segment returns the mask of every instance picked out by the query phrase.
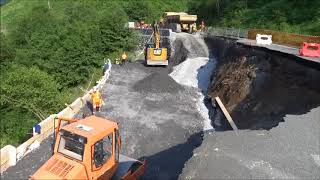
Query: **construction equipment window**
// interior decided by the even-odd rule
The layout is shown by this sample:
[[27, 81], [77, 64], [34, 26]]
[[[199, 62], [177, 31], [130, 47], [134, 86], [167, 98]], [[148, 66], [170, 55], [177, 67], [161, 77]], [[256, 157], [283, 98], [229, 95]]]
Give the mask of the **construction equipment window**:
[[94, 148], [94, 161], [95, 167], [98, 167], [103, 166], [112, 155], [113, 139], [113, 135], [111, 132], [111, 134], [107, 136], [95, 143]]
[[83, 157], [84, 149], [84, 144], [69, 137], [61, 135], [61, 138], [59, 144], [58, 152], [59, 152], [68, 156], [82, 161]]
[[115, 156], [116, 162], [119, 162], [119, 155], [120, 147], [119, 147], [121, 143], [119, 132], [118, 130], [115, 130]]

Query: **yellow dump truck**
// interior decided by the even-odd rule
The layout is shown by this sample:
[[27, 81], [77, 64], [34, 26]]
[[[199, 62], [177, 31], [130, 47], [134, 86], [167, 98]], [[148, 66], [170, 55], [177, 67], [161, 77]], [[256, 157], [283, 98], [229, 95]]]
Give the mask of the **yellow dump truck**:
[[197, 19], [197, 15], [190, 15], [184, 12], [165, 12], [163, 15], [163, 21], [164, 27], [171, 29], [172, 29], [173, 32], [186, 32], [190, 33], [195, 32], [197, 31], [196, 24]]

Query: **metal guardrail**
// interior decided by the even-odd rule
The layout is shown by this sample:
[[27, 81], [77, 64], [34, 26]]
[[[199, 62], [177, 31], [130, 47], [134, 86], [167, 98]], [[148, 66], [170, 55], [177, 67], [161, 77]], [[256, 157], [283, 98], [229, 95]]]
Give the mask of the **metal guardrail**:
[[[141, 34], [139, 35], [145, 36], [149, 36], [153, 35], [153, 31], [152, 28], [147, 28], [143, 29], [133, 29], [139, 32]], [[160, 28], [159, 30], [160, 32], [160, 36], [163, 37], [169, 37], [170, 35], [170, 30], [166, 28]]]
[[297, 34], [290, 33], [271, 30], [261, 29], [248, 29], [234, 28], [212, 27], [206, 27], [202, 33], [205, 36], [226, 37], [238, 39], [242, 38], [256, 40], [256, 35], [259, 34], [263, 34], [272, 35], [272, 41], [277, 44], [286, 45], [284, 46], [300, 47], [303, 42], [320, 42], [320, 36], [316, 36]]
[[222, 37], [239, 38], [248, 38], [248, 31], [247, 29], [235, 28], [231, 28], [213, 27], [206, 27], [202, 33], [202, 34], [206, 36], [217, 36]]
[[[144, 29], [132, 29], [138, 32], [139, 40], [139, 44], [136, 50], [137, 51], [143, 51], [145, 47], [149, 44], [154, 44], [153, 31], [151, 28], [148, 28]], [[160, 41], [160, 43], [162, 47], [166, 47], [170, 49], [170, 33], [171, 33], [169, 29], [163, 28], [161, 28], [159, 29], [161, 38]], [[170, 54], [170, 50], [168, 50], [169, 52]]]

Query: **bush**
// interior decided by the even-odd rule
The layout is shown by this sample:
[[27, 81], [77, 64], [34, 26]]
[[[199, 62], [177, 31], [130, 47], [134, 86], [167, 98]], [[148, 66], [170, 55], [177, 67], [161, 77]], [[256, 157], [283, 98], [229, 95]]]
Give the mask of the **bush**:
[[35, 67], [28, 68], [21, 66], [16, 65], [12, 65], [1, 77], [1, 87], [0, 85], [1, 94], [0, 98], [1, 106], [4, 107], [10, 105], [11, 107], [24, 109], [29, 111], [35, 115], [41, 120], [53, 113], [56, 113], [62, 103], [61, 104], [60, 94], [58, 90], [59, 86], [51, 76]]
[[0, 88], [1, 92], [0, 100], [1, 126], [0, 125], [1, 134], [0, 139], [1, 143], [1, 147], [7, 144], [18, 144], [30, 137], [31, 130], [34, 124], [43, 120], [49, 115], [57, 112], [62, 107], [62, 103], [58, 89], [58, 85], [53, 78], [46, 73], [40, 70], [36, 67], [27, 68], [22, 66], [15, 65], [11, 65], [5, 73], [1, 74], [1, 84]]
[[188, 4], [190, 13], [197, 14], [200, 20], [205, 20], [207, 25], [228, 27], [245, 28], [252, 28], [276, 30], [285, 32], [303, 34], [316, 35], [320, 35], [320, 18], [319, 20], [320, 12], [320, 1], [301, 1], [279, 0], [258, 0], [254, 1], [244, 0], [199, 0], [197, 1], [192, 1]]

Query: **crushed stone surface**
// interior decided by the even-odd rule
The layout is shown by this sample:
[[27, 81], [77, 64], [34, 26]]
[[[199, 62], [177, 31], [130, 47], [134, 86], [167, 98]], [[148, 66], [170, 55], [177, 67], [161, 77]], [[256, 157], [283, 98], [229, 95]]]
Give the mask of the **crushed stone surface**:
[[171, 78], [169, 77], [167, 73], [155, 72], [137, 82], [132, 88], [137, 91], [141, 91], [153, 93], [176, 93], [184, 89], [183, 88], [183, 87], [177, 83]]
[[320, 106], [313, 109], [309, 112], [303, 115], [286, 115], [283, 122], [269, 131], [265, 130], [241, 130], [236, 133], [232, 131], [216, 132], [205, 134], [204, 139], [201, 146], [194, 150], [193, 156], [186, 164], [179, 179], [319, 179], [320, 175], [318, 158], [320, 153], [320, 124], [319, 120], [320, 114]]
[[176, 41], [180, 41], [186, 52], [186, 59], [179, 64], [173, 67], [173, 71], [169, 74], [176, 82], [180, 84], [188, 87], [192, 87], [198, 89], [198, 98], [196, 104], [198, 111], [204, 119], [203, 131], [205, 131], [213, 129], [209, 115], [209, 111], [205, 104], [205, 96], [207, 93], [211, 80], [212, 73], [215, 69], [216, 65], [216, 60], [209, 56], [208, 49], [202, 37], [195, 35], [181, 33], [176, 35]]
[[[177, 179], [183, 168], [185, 163], [192, 155], [193, 149], [201, 145], [202, 139], [202, 132], [204, 119], [199, 111], [197, 103], [203, 97], [198, 88], [181, 85], [169, 76], [170, 68], [156, 67], [147, 67], [140, 63], [128, 63], [122, 66], [113, 65], [110, 78], [103, 87], [102, 94], [105, 104], [96, 115], [98, 116], [112, 119], [120, 124], [120, 134], [122, 138], [122, 148], [121, 153], [134, 158], [142, 158], [148, 160], [148, 167], [143, 178], [148, 179]], [[50, 149], [51, 144], [48, 139], [42, 143], [39, 150], [33, 152], [22, 160], [18, 162], [17, 166], [8, 169], [4, 178], [7, 179], [17, 179], [26, 178], [35, 172], [49, 157], [51, 153], [46, 149]], [[187, 56], [190, 54], [197, 54], [192, 52], [192, 48], [186, 47], [187, 51], [182, 51], [176, 50], [175, 53]], [[85, 107], [81, 111], [75, 118], [81, 118], [83, 113], [87, 114], [91, 112], [89, 107]], [[187, 40], [181, 43], [183, 49], [187, 42], [189, 47], [191, 41]], [[203, 41], [194, 41], [193, 45], [198, 47]], [[178, 35], [174, 38], [182, 41], [185, 37]], [[208, 62], [208, 57], [202, 61], [201, 67]], [[204, 58], [207, 55], [206, 50], [200, 52]], [[25, 166], [33, 161], [32, 167]], [[195, 72], [198, 69], [188, 69]], [[193, 36], [186, 34], [187, 38]], [[37, 157], [43, 157], [40, 161]]]

